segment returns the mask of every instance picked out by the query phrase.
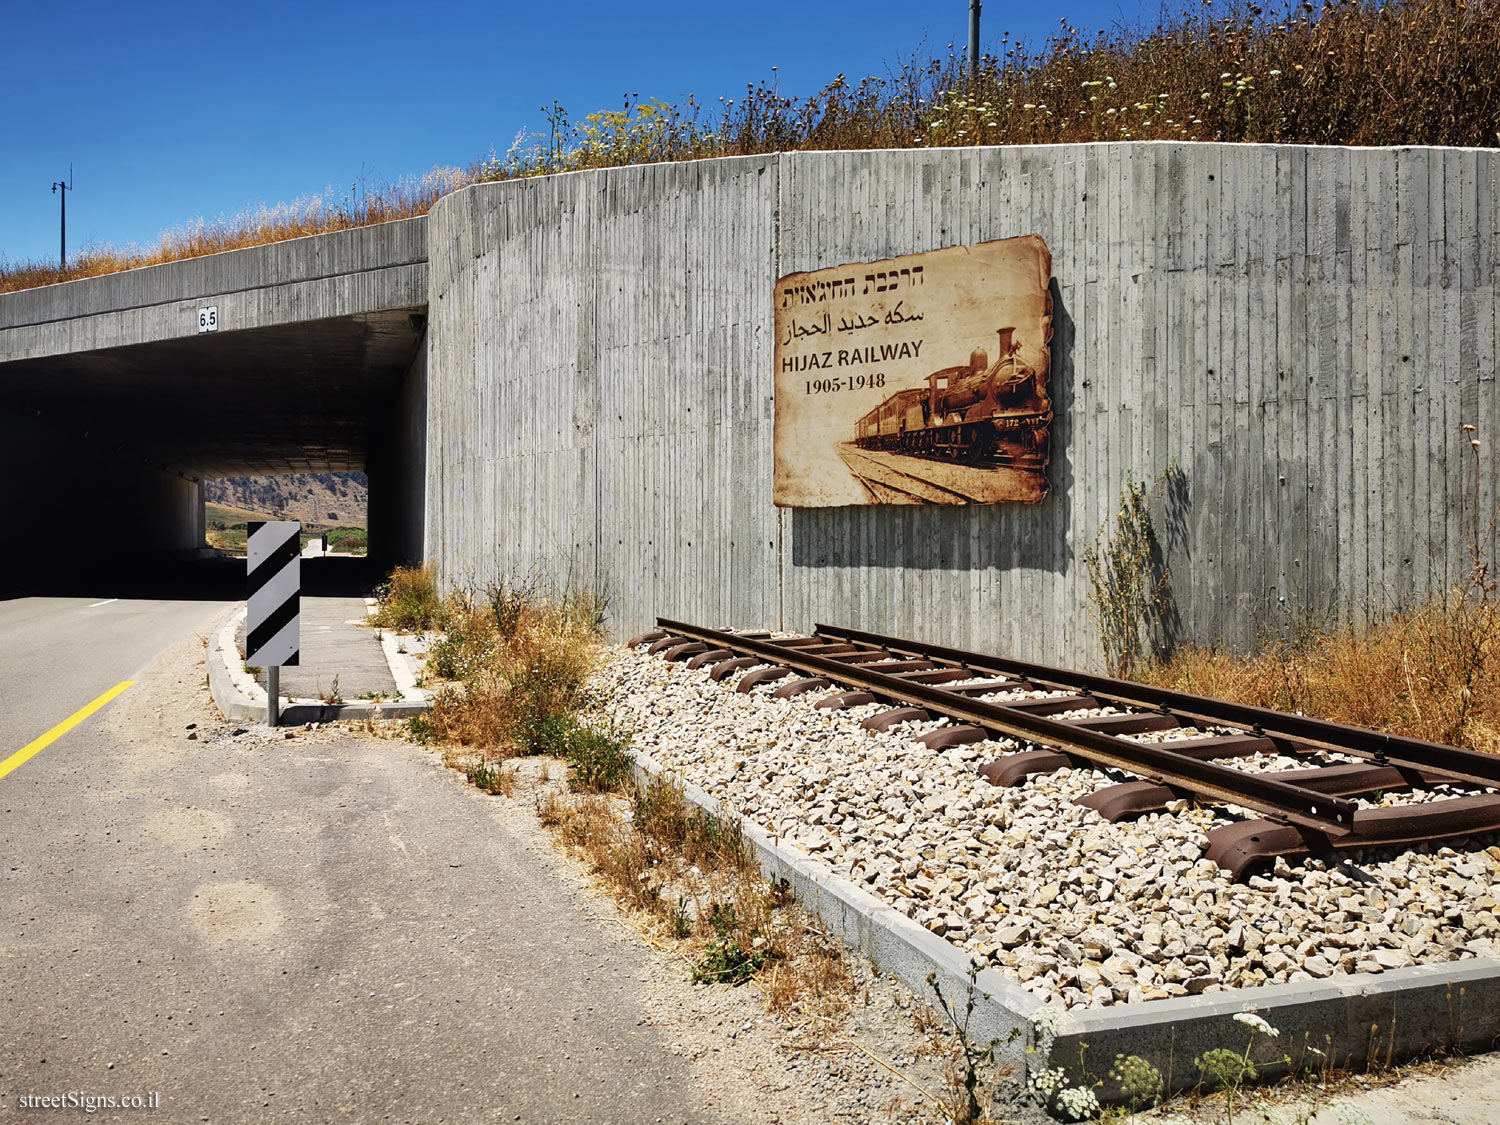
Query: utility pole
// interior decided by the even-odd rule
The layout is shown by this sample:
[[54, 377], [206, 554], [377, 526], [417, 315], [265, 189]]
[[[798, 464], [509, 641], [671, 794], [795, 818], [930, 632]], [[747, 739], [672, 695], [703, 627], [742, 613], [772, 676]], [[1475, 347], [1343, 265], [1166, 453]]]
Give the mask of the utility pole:
[[71, 163], [67, 181], [52, 182], [52, 193], [57, 194], [61, 191], [60, 201], [61, 205], [60, 228], [60, 264], [62, 269], [66, 270], [66, 193], [73, 189], [72, 181], [73, 177], [73, 171]]
[[971, 91], [977, 91], [979, 70], [979, 34], [981, 7], [981, 0], [970, 0], [969, 41], [969, 54]]

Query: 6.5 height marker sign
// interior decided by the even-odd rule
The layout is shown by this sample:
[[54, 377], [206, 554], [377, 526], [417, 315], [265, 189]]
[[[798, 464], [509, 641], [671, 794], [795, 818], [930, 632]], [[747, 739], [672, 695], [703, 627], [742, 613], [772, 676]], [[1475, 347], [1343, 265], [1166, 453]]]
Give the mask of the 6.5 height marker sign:
[[271, 668], [298, 665], [300, 624], [300, 523], [293, 521], [248, 523], [248, 609], [246, 625], [245, 661], [248, 665]]

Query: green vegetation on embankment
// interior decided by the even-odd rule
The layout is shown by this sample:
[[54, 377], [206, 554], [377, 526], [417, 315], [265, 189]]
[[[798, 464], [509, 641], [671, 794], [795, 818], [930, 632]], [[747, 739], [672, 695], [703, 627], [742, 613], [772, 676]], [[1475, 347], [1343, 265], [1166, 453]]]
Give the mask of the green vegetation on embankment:
[[0, 263], [0, 292], [419, 215], [443, 195], [467, 184], [587, 168], [788, 151], [1145, 140], [1492, 147], [1500, 136], [1500, 4], [1492, 0], [1350, 0], [1269, 11], [1248, 3], [1216, 7], [1206, 0], [1199, 9], [1165, 14], [1150, 28], [1089, 34], [1063, 22], [1055, 36], [1036, 48], [1002, 37], [997, 55], [982, 58], [978, 82], [970, 83], [965, 58], [952, 54], [853, 82], [842, 74], [807, 97], [783, 97], [772, 83], [749, 85], [742, 97], [702, 105], [691, 95], [679, 103], [627, 98], [621, 109], [593, 113], [575, 122], [557, 102], [543, 109], [548, 132], [520, 137], [508, 153], [383, 186], [367, 185], [357, 199], [324, 194], [210, 223], [196, 222], [164, 234], [155, 247], [87, 250], [65, 271], [41, 262]]

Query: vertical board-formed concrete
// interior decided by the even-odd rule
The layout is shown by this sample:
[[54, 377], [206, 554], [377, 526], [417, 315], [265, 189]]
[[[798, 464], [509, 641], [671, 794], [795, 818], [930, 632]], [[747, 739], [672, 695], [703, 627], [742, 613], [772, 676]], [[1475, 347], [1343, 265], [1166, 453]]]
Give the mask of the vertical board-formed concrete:
[[[719, 623], [808, 627], [818, 618], [1053, 661], [1098, 662], [1083, 556], [1126, 484], [1176, 472], [1155, 510], [1183, 637], [1247, 645], [1258, 629], [1423, 595], [1463, 581], [1469, 564], [1462, 515], [1471, 423], [1492, 446], [1500, 431], [1495, 375], [1500, 157], [1498, 152], [1144, 143], [789, 155], [598, 171], [469, 188], [439, 202], [429, 221], [431, 338], [427, 550], [449, 583], [550, 570], [609, 585], [617, 631], [628, 632], [662, 614]], [[1046, 240], [1054, 259], [1052, 494], [1039, 506], [777, 510], [770, 504], [772, 287], [786, 273], [1034, 232]], [[1486, 450], [1482, 502], [1494, 502], [1493, 450]]]
[[368, 464], [369, 496], [368, 518], [371, 554], [385, 565], [419, 565], [423, 560], [426, 490], [427, 377], [427, 343], [424, 335], [418, 342], [416, 352], [403, 379], [383, 435]]
[[430, 267], [429, 551], [450, 583], [544, 572], [600, 584], [611, 592], [616, 622], [632, 623], [658, 611], [728, 620], [774, 620], [777, 615], [778, 517], [769, 502], [771, 405], [769, 301], [774, 272], [776, 161], [766, 158], [649, 166], [493, 185], [447, 198], [431, 215], [430, 241], [446, 248]]

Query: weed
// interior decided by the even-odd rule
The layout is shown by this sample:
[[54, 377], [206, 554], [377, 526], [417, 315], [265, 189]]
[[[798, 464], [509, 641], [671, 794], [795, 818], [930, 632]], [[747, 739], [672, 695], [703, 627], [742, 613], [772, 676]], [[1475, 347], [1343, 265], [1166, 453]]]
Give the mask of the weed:
[[435, 569], [429, 564], [421, 567], [399, 567], [393, 571], [385, 585], [377, 592], [378, 610], [369, 620], [374, 626], [408, 632], [424, 631], [441, 627], [444, 620], [444, 604], [437, 590]]
[[[1236, 1096], [1241, 1086], [1247, 1081], [1252, 1081], [1258, 1076], [1257, 1066], [1251, 1057], [1257, 1036], [1279, 1037], [1279, 1031], [1253, 1012], [1241, 1012], [1232, 1018], [1249, 1028], [1249, 1037], [1243, 1052], [1222, 1048], [1209, 1049], [1193, 1061], [1202, 1075], [1214, 1077], [1216, 1084], [1226, 1092], [1226, 1118], [1228, 1125], [1232, 1125]], [[1290, 1065], [1290, 1057], [1284, 1056], [1280, 1061]]]
[[725, 983], [737, 986], [747, 982], [764, 967], [773, 955], [759, 929], [749, 931], [749, 948], [743, 943], [739, 918], [733, 904], [713, 903], [710, 908], [708, 920], [715, 936], [702, 960], [693, 968], [692, 979], [694, 983]]
[[514, 792], [517, 782], [517, 778], [514, 766], [506, 762], [483, 758], [471, 760], [464, 770], [466, 777], [477, 788], [489, 794], [509, 796]]
[[1102, 526], [1083, 555], [1091, 582], [1090, 603], [1098, 626], [1108, 673], [1117, 677], [1130, 677], [1146, 655], [1163, 655], [1166, 645], [1162, 627], [1168, 602], [1169, 576], [1152, 522], [1151, 508], [1154, 497], [1160, 499], [1174, 470], [1170, 468], [1157, 477], [1150, 490], [1127, 472], [1114, 519]]
[[1125, 1056], [1121, 1054], [1116, 1056], [1115, 1062], [1109, 1073], [1110, 1078], [1120, 1084], [1124, 1103], [1128, 1108], [1132, 1118], [1144, 1109], [1152, 1108], [1162, 1099], [1164, 1088], [1160, 1070], [1141, 1056]]
[[[1086, 1064], [1087, 1043], [1080, 1043], [1078, 1066], [1084, 1084], [1069, 1087], [1066, 1069], [1059, 1067], [1037, 1070], [1030, 1074], [1026, 1085], [1041, 1099], [1050, 1112], [1066, 1115], [1067, 1120], [1082, 1120], [1099, 1112], [1099, 1105], [1093, 1087], [1103, 1084], [1096, 1081], [1091, 1084]], [[1027, 1053], [1049, 1057], [1060, 1026], [1062, 1009], [1055, 1007], [1043, 1007], [1032, 1016], [1034, 1044], [1027, 1047]]]
[[422, 745], [427, 745], [435, 740], [435, 733], [425, 714], [420, 713], [411, 717], [407, 722], [407, 730], [412, 740]]
[[629, 751], [630, 736], [608, 727], [572, 726], [566, 738], [566, 756], [569, 766], [569, 784], [575, 791], [610, 792], [620, 790], [631, 778], [635, 758]]
[[829, 1015], [847, 1009], [854, 986], [850, 968], [838, 943], [819, 930], [776, 883], [765, 880], [743, 846], [737, 823], [684, 806], [680, 787], [657, 781], [638, 793], [625, 814], [619, 797], [577, 794], [568, 798], [554, 791], [537, 798], [537, 815], [565, 844], [579, 849], [622, 904], [655, 919], [674, 940], [705, 941], [695, 960], [695, 981], [738, 984], [754, 977], [772, 1012]]
[[[953, 1125], [972, 1125], [982, 1119], [983, 1112], [978, 1095], [984, 1080], [981, 1073], [981, 1066], [993, 1065], [1001, 1040], [997, 1037], [982, 1047], [975, 1043], [970, 1034], [969, 1026], [977, 1000], [977, 965], [971, 963], [969, 967], [964, 1010], [961, 1018], [956, 1007], [944, 995], [935, 972], [927, 974], [926, 982], [936, 997], [939, 1009], [953, 1027], [960, 1047], [955, 1069], [950, 1076], [948, 1104], [944, 1107]], [[1011, 1040], [1020, 1037], [1021, 1029], [1012, 1029]]]
[[656, 778], [637, 790], [633, 801], [632, 820], [636, 829], [659, 846], [680, 853], [687, 862], [703, 870], [752, 870], [755, 864], [746, 847], [738, 820], [714, 816], [692, 806], [687, 802], [680, 785], [669, 780]]
[[429, 741], [497, 750], [507, 754], [548, 753], [565, 756], [599, 651], [598, 623], [586, 615], [587, 593], [575, 590], [556, 596], [545, 594], [538, 580], [503, 582], [479, 594], [467, 589], [455, 590], [440, 608], [445, 634], [430, 650], [428, 667], [434, 675], [458, 683], [439, 692], [429, 709], [423, 734]]
[[506, 577], [486, 587], [486, 595], [494, 625], [501, 635], [510, 636], [517, 630], [526, 611], [536, 600], [538, 583], [533, 575], [523, 580]]
[[693, 928], [692, 922], [687, 912], [687, 898], [679, 894], [676, 907], [672, 912], [670, 919], [670, 926], [673, 937], [679, 940], [684, 940], [691, 936]]

